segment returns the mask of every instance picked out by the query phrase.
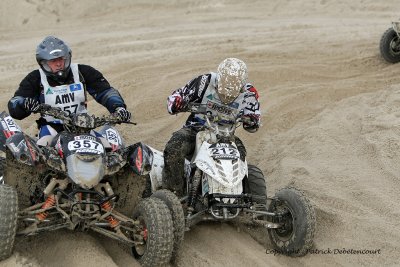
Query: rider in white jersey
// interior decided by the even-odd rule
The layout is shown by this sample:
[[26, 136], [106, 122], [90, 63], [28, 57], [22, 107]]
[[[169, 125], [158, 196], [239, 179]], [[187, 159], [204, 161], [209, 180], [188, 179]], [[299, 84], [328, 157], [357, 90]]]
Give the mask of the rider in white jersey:
[[[234, 58], [227, 58], [219, 65], [216, 73], [212, 72], [199, 76], [191, 80], [184, 86], [176, 90], [168, 97], [167, 104], [169, 114], [175, 114], [185, 110], [185, 106], [189, 103], [198, 103], [205, 104], [209, 112], [223, 119], [225, 115], [232, 114], [240, 114], [249, 118], [248, 123], [243, 123], [243, 128], [250, 132], [256, 132], [260, 125], [260, 109], [258, 100], [259, 96], [257, 91], [254, 86], [247, 82], [248, 75], [246, 65], [242, 60]], [[192, 113], [188, 118], [183, 128], [173, 133], [164, 150], [164, 186], [182, 196], [184, 181], [184, 159], [193, 153], [195, 149], [195, 138], [200, 126], [204, 125], [205, 121], [204, 115], [196, 114]], [[246, 150], [241, 140], [237, 136], [235, 142], [243, 160], [246, 156]]]

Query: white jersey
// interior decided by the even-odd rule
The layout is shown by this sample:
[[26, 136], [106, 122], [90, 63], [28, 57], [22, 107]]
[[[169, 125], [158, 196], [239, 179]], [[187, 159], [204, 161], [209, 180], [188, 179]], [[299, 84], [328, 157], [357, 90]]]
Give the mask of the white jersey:
[[[220, 119], [224, 120], [228, 120], [232, 119], [232, 116], [235, 117], [248, 105], [244, 99], [245, 95], [243, 91], [233, 102], [227, 105], [222, 103], [219, 98], [216, 88], [215, 84], [216, 80], [216, 74], [211, 72], [211, 78], [209, 83], [202, 98], [201, 103], [207, 106], [207, 112], [215, 116], [219, 116]], [[205, 116], [201, 114], [196, 114], [194, 117], [196, 118], [195, 121], [205, 121]]]
[[[216, 88], [216, 73], [210, 71], [210, 73], [198, 76], [190, 81], [183, 87], [176, 90], [168, 97], [167, 107], [169, 112], [173, 114], [171, 109], [176, 97], [182, 98], [185, 103], [199, 103], [207, 105], [207, 112], [210, 112], [214, 116], [218, 115], [223, 121], [226, 117], [226, 121], [240, 113], [244, 115], [252, 114], [257, 118], [257, 125], [260, 125], [260, 109], [258, 99], [258, 92], [249, 82], [244, 86], [243, 90], [233, 102], [229, 104], [223, 104], [220, 100]], [[205, 121], [205, 115], [197, 114], [192, 113], [187, 120], [185, 124], [186, 127], [199, 126], [204, 125]]]
[[[84, 87], [79, 78], [78, 64], [71, 64], [71, 70], [73, 74], [74, 82], [75, 83], [56, 86], [53, 87], [49, 85], [47, 78], [43, 70], [39, 69], [41, 80], [44, 90], [44, 102], [49, 105], [53, 107], [58, 107], [67, 112], [71, 114], [81, 113], [85, 113], [87, 112], [85, 103], [86, 99]], [[44, 116], [45, 120], [49, 122], [61, 123], [63, 121], [57, 120], [50, 116]]]

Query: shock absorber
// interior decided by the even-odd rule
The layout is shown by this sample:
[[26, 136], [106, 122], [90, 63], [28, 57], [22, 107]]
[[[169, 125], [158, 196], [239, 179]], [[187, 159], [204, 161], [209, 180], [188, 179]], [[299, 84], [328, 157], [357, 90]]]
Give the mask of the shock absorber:
[[188, 197], [189, 195], [188, 204], [188, 215], [189, 217], [194, 209], [194, 208], [196, 200], [196, 196], [201, 180], [202, 171], [198, 169], [196, 169], [194, 174], [193, 177], [191, 187], [190, 186]]
[[[119, 224], [119, 222], [114, 216], [110, 215], [105, 219], [109, 222], [109, 223], [112, 228], [116, 228]], [[112, 205], [111, 205], [110, 201], [107, 201], [102, 204], [101, 205], [102, 209], [107, 210], [105, 211], [110, 211], [112, 209]]]
[[[67, 186], [69, 184], [68, 179], [59, 180], [53, 177], [43, 192], [46, 197], [46, 195], [48, 196], [41, 208], [44, 209], [48, 209], [54, 206], [59, 196], [56, 195], [52, 193], [54, 189], [57, 185], [60, 190], [64, 190]], [[36, 218], [40, 221], [42, 221], [46, 219], [49, 213], [46, 211], [43, 212], [38, 214], [37, 213]]]
[[[52, 195], [48, 196], [45, 202], [42, 206], [42, 209], [47, 209], [54, 206], [56, 201], [56, 196], [54, 194], [50, 194]], [[37, 214], [36, 217], [39, 221], [44, 221], [48, 215], [48, 213], [49, 212], [45, 211], [44, 212]]]

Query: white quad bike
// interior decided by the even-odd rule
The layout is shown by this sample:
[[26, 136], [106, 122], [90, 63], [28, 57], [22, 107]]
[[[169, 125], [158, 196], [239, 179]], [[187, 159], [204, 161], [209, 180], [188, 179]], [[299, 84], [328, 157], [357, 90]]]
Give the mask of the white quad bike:
[[400, 62], [400, 21], [393, 21], [391, 27], [385, 31], [385, 32], [382, 36], [380, 42], [380, 51], [381, 55], [387, 62], [391, 63], [395, 63]]
[[[254, 165], [248, 165], [246, 160], [242, 160], [234, 140], [234, 134], [237, 127], [239, 127], [244, 118], [232, 115], [230, 120], [214, 117], [208, 113], [205, 105], [195, 104], [187, 108], [190, 113], [205, 114], [206, 122], [196, 137], [196, 146], [194, 154], [190, 161], [186, 159], [185, 168], [186, 190], [184, 197], [180, 200], [184, 210], [183, 216], [179, 203], [171, 201], [167, 204], [170, 208], [175, 230], [189, 230], [192, 226], [201, 221], [231, 221], [236, 220], [241, 223], [252, 224], [267, 228], [271, 240], [275, 248], [284, 254], [292, 256], [304, 256], [312, 246], [315, 227], [315, 213], [313, 207], [302, 192], [292, 187], [282, 189], [272, 198], [267, 198], [265, 181], [262, 171]], [[136, 172], [144, 174], [149, 173], [149, 179], [144, 196], [156, 197], [163, 185], [163, 153], [143, 144], [133, 153], [132, 165], [136, 164], [137, 168]]]

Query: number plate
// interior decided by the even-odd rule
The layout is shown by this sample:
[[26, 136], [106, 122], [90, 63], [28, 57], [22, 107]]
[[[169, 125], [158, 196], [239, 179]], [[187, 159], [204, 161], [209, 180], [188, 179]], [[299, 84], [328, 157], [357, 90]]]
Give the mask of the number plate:
[[107, 129], [106, 132], [106, 138], [110, 144], [118, 146], [121, 146], [122, 141], [117, 131], [113, 129]]
[[4, 118], [4, 123], [2, 120], [3, 128], [5, 129], [14, 132], [21, 132], [21, 131], [12, 118], [13, 117], [8, 116]]
[[210, 147], [210, 151], [211, 157], [213, 157], [215, 159], [235, 159], [239, 158], [240, 155], [239, 152], [234, 146], [225, 144], [217, 144], [216, 146]]
[[79, 152], [80, 153], [84, 153], [99, 154], [104, 153], [104, 148], [102, 144], [96, 141], [89, 139], [78, 139], [76, 136], [76, 139], [68, 143], [68, 149], [71, 151]]

